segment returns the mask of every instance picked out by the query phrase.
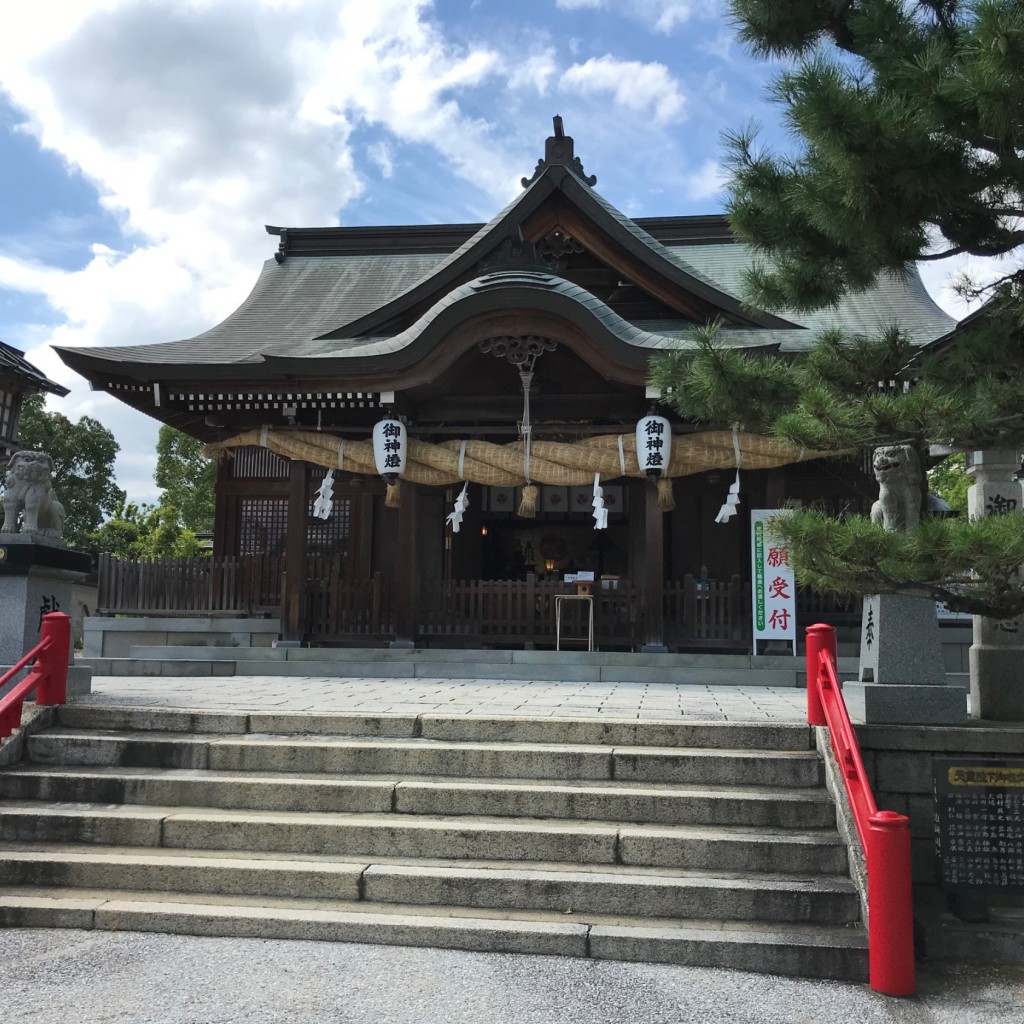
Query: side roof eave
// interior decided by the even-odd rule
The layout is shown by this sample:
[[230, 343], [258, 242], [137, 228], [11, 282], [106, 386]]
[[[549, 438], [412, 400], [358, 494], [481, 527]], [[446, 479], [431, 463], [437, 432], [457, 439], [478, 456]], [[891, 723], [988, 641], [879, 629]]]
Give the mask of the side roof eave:
[[678, 288], [720, 309], [740, 325], [769, 328], [794, 328], [800, 325], [766, 312], [746, 307], [737, 297], [717, 288], [695, 269], [689, 272], [681, 265], [684, 261], [668, 253], [662, 245], [605, 201], [600, 201], [566, 166], [552, 165], [508, 206], [420, 282], [370, 313], [320, 337], [326, 339], [352, 338], [371, 333], [389, 321], [447, 291], [455, 280], [475, 268], [479, 261], [508, 237], [513, 229], [538, 210], [544, 201], [556, 192], [561, 192], [575, 207], [632, 256]]

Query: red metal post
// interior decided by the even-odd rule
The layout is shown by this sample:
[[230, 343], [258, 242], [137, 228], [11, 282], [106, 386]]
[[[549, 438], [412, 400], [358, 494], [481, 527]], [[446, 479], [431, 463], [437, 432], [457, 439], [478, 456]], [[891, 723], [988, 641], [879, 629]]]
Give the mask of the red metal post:
[[915, 978], [911, 878], [911, 844], [908, 818], [895, 812], [881, 810], [870, 816], [865, 852], [867, 864], [869, 917], [869, 983], [873, 990], [892, 996], [909, 996], [915, 993]]
[[828, 624], [818, 623], [806, 628], [807, 704], [807, 723], [812, 726], [826, 726], [827, 722], [820, 698], [819, 683], [821, 674], [820, 663], [820, 655], [823, 650], [829, 652], [834, 661], [836, 657], [836, 632], [834, 627]]
[[0, 739], [7, 737], [21, 724], [23, 702], [19, 700], [13, 703], [8, 707], [0, 712]]
[[69, 616], [61, 612], [53, 612], [43, 616], [40, 634], [41, 642], [49, 641], [48, 645], [40, 652], [36, 662], [36, 669], [42, 677], [37, 688], [36, 705], [43, 706], [62, 704], [66, 702], [67, 673], [69, 661], [71, 629]]

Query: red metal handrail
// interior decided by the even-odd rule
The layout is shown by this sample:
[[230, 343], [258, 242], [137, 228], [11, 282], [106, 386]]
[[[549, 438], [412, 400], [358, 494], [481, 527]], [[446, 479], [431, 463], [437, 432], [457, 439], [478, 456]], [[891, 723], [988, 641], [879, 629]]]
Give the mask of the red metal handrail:
[[43, 615], [40, 631], [40, 642], [26, 654], [0, 678], [0, 689], [9, 682], [31, 662], [35, 662], [31, 672], [7, 693], [0, 697], [0, 739], [9, 735], [20, 726], [24, 701], [35, 689], [37, 706], [50, 706], [65, 703], [70, 646], [70, 619], [65, 613], [55, 612]]
[[882, 994], [900, 996], [915, 994], [910, 832], [908, 817], [889, 811], [878, 811], [865, 771], [859, 747], [841, 691], [837, 673], [835, 627], [817, 623], [807, 628], [806, 646], [808, 723], [813, 726], [827, 726], [865, 855], [868, 885], [869, 985]]

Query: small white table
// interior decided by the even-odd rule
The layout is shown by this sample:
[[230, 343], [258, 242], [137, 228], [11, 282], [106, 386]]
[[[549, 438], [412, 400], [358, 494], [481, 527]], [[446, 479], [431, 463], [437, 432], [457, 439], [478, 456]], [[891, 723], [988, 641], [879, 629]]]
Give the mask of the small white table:
[[[556, 630], [556, 650], [560, 650], [561, 637], [561, 628], [563, 604], [566, 601], [582, 601], [587, 603], [588, 624], [587, 645], [587, 651], [594, 651], [594, 600], [592, 595], [576, 594], [559, 594], [554, 596], [555, 606]], [[582, 640], [584, 637], [573, 637], [572, 640]]]

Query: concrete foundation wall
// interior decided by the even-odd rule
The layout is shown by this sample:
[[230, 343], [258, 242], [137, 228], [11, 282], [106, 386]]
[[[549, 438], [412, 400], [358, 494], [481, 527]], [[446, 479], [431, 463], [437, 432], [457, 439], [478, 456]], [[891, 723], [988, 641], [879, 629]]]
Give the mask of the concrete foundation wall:
[[146, 617], [116, 618], [91, 616], [84, 619], [84, 657], [124, 658], [129, 656], [129, 648], [136, 645], [210, 647], [271, 647], [280, 635], [279, 619], [197, 617], [193, 618]]

